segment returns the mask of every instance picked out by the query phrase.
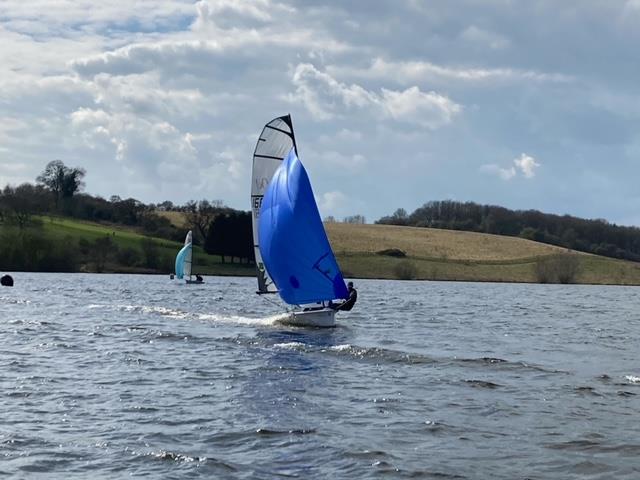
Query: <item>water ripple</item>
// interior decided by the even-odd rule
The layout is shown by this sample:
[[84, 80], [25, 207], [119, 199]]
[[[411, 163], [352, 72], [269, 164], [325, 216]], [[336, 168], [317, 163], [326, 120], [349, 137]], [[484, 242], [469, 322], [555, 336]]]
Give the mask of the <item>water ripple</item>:
[[354, 311], [337, 315], [338, 328], [317, 330], [286, 326], [287, 309], [252, 293], [256, 279], [212, 278], [196, 290], [170, 282], [165, 276], [15, 274], [15, 287], [0, 297], [3, 320], [0, 324], [0, 424], [1, 476], [13, 479], [47, 476], [73, 479], [141, 477], [156, 478], [496, 478], [596, 478], [637, 479], [640, 450], [635, 419], [640, 406], [637, 354], [640, 349], [640, 332], [634, 289], [608, 287], [373, 281], [359, 280], [360, 299]]

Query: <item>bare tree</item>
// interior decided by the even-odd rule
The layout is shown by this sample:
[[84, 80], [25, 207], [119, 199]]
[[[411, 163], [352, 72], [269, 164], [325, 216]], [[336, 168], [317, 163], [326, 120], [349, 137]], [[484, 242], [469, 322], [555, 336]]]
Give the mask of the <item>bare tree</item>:
[[366, 223], [366, 219], [363, 215], [357, 214], [358, 215], [348, 216], [344, 218], [343, 223], [356, 224], [364, 224]]
[[54, 199], [56, 210], [58, 207], [60, 199], [65, 198], [70, 198], [84, 186], [83, 179], [86, 173], [84, 169], [80, 168], [72, 168], [65, 166], [61, 160], [55, 160], [48, 163], [44, 170], [36, 179], [37, 182], [42, 184], [51, 190], [54, 195]]
[[208, 229], [211, 223], [224, 207], [223, 202], [218, 200], [211, 202], [207, 200], [202, 200], [198, 202], [190, 201], [186, 204], [187, 209], [186, 214], [186, 218], [188, 223], [199, 236], [202, 241], [207, 238]]

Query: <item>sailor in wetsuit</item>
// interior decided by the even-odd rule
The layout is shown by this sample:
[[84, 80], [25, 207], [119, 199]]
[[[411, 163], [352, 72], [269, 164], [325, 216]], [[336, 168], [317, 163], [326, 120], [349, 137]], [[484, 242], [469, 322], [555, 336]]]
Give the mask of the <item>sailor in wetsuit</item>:
[[357, 300], [357, 290], [353, 287], [353, 282], [349, 281], [347, 285], [348, 286], [349, 298], [343, 302], [339, 304], [334, 305], [333, 307], [335, 310], [350, 311], [353, 307]]

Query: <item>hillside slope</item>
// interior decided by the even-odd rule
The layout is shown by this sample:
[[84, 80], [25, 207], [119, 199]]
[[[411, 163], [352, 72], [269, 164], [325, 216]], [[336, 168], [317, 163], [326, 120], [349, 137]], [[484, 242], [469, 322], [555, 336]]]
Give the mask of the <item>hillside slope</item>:
[[[572, 281], [578, 283], [640, 285], [640, 264], [566, 250], [562, 248], [519, 238], [460, 231], [381, 225], [360, 225], [337, 223], [327, 223], [326, 228], [330, 241], [346, 277], [359, 278], [453, 280], [470, 281], [529, 282], [541, 281], [536, 270], [540, 262], [560, 256], [570, 256], [578, 266]], [[138, 259], [132, 266], [118, 263], [118, 255], [114, 255], [103, 271], [121, 272], [136, 271], [171, 271], [175, 256], [182, 243], [159, 239], [152, 239], [158, 248], [160, 263], [155, 270], [139, 266], [144, 255], [142, 242], [145, 237], [134, 230], [120, 226], [100, 224], [56, 217], [42, 217], [42, 226], [47, 236], [60, 240], [69, 239], [93, 242], [100, 237], [109, 236], [120, 251], [127, 249], [135, 250]], [[252, 265], [222, 263], [220, 257], [206, 254], [200, 247], [195, 247], [194, 271], [210, 275], [236, 275], [253, 276], [255, 271]], [[388, 249], [400, 249], [407, 257], [399, 258], [377, 253]], [[90, 259], [81, 265], [81, 271], [96, 271]], [[177, 213], [172, 220], [179, 223], [183, 214]]]
[[[327, 223], [326, 229], [332, 245], [346, 276], [366, 278], [406, 278], [444, 280], [526, 282], [538, 282], [541, 278], [536, 274], [537, 263], [564, 255], [570, 255], [577, 265], [577, 272], [573, 281], [577, 283], [612, 284], [640, 284], [640, 264], [576, 252], [570, 252], [566, 249], [519, 238], [461, 231], [382, 225], [358, 225], [338, 223]], [[406, 258], [396, 258], [375, 253], [392, 248], [400, 249], [406, 253]]]
[[[98, 238], [110, 237], [117, 250], [130, 249], [135, 252], [136, 258], [132, 265], [127, 265], [118, 260], [118, 254], [111, 255], [104, 268], [104, 272], [131, 272], [154, 271], [165, 273], [173, 272], [173, 266], [177, 252], [182, 248], [183, 243], [142, 235], [132, 228], [127, 228], [121, 225], [108, 225], [62, 217], [40, 217], [44, 234], [51, 239], [61, 240], [95, 242]], [[193, 265], [193, 272], [212, 275], [254, 275], [255, 271], [253, 265], [226, 262], [222, 264], [221, 257], [207, 254], [200, 246], [194, 246]], [[143, 247], [143, 241], [152, 241], [157, 248], [158, 266], [153, 270], [140, 265], [145, 255]], [[95, 271], [95, 266], [90, 261], [80, 264], [81, 271]]]
[[414, 257], [447, 260], [505, 261], [536, 257], [564, 252], [566, 249], [519, 238], [462, 231], [383, 225], [364, 225], [337, 223], [327, 223], [325, 227], [336, 253], [374, 253], [385, 249], [396, 248], [403, 250], [409, 256]]

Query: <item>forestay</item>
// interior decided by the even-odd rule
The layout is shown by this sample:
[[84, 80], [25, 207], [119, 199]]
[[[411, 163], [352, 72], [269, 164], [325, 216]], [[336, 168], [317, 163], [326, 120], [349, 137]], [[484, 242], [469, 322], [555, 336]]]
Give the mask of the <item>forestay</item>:
[[277, 289], [266, 269], [260, 252], [258, 230], [259, 217], [265, 191], [277, 168], [281, 165], [282, 161], [292, 148], [296, 148], [292, 124], [290, 116], [286, 115], [274, 119], [265, 125], [259, 137], [253, 157], [251, 197], [253, 239], [258, 282], [258, 293], [274, 293]]
[[307, 304], [348, 298], [348, 292], [343, 277], [331, 248], [321, 220], [307, 173], [297, 156], [295, 148], [291, 148], [286, 158], [276, 171], [265, 193], [259, 219], [258, 231], [260, 250], [266, 268], [277, 286], [278, 292], [284, 301], [293, 305]]

